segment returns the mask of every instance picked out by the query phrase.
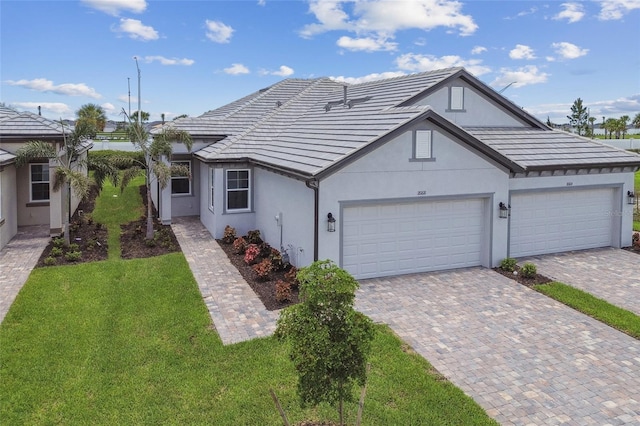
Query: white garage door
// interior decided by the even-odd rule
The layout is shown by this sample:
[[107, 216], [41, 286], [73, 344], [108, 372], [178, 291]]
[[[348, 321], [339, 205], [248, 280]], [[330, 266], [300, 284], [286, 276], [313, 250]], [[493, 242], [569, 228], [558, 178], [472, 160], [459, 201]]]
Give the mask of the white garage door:
[[480, 199], [468, 199], [466, 200], [455, 200], [390, 204], [386, 203], [348, 207], [343, 210], [343, 236], [342, 267], [358, 278], [367, 278], [481, 265], [482, 242], [485, 238], [484, 225], [484, 201]]
[[609, 246], [612, 244], [613, 216], [612, 218], [614, 190], [610, 188], [575, 190], [513, 194], [511, 199], [510, 238], [509, 256], [515, 258], [525, 256]]

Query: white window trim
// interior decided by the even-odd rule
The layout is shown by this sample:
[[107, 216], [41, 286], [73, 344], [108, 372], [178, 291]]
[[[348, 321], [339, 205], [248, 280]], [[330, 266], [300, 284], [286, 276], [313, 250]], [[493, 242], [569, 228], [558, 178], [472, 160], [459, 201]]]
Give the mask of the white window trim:
[[[226, 169], [224, 175], [224, 180], [225, 198], [224, 202], [225, 208], [225, 212], [230, 213], [236, 213], [251, 212], [252, 202], [252, 175], [250, 169]], [[234, 189], [230, 190], [228, 187], [228, 176], [229, 172], [240, 172], [245, 171], [249, 174], [247, 175], [248, 181], [248, 188], [244, 189]], [[228, 206], [228, 195], [229, 191], [246, 191], [247, 193], [247, 208], [231, 209]]]
[[[32, 182], [32, 166], [45, 166], [49, 167], [49, 163], [29, 163], [29, 199], [31, 203], [46, 203], [50, 202], [50, 196], [51, 184], [49, 175], [47, 175], [47, 181], [40, 181]], [[48, 198], [39, 200], [33, 200], [33, 184], [35, 183], [41, 183], [39, 184], [45, 183], [49, 185], [49, 194]]]
[[412, 156], [411, 161], [435, 161], [435, 157], [433, 155], [433, 130], [415, 130], [413, 133], [413, 139]]
[[449, 92], [449, 111], [465, 111], [464, 106], [464, 93], [465, 91], [463, 86], [451, 86]]
[[[188, 196], [192, 195], [192, 179], [188, 176], [172, 176], [170, 181], [181, 179], [187, 179], [189, 187], [188, 193], [173, 193], [173, 189], [170, 195], [179, 197], [180, 196]], [[171, 165], [187, 164], [189, 170], [190, 175], [192, 173], [192, 167], [191, 160], [171, 160]]]
[[209, 167], [209, 210], [212, 212], [216, 212], [214, 211], [215, 201], [215, 193], [214, 195], [215, 187], [215, 170], [217, 170], [213, 167]]

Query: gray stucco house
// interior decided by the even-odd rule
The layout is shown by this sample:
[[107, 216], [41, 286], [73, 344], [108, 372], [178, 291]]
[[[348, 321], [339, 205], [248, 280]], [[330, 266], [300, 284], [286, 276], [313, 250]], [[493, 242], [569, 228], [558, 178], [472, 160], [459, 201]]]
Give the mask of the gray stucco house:
[[[53, 182], [57, 161], [53, 159], [36, 159], [17, 169], [15, 162], [15, 152], [28, 141], [39, 140], [51, 143], [59, 150], [64, 142], [63, 132], [69, 132], [67, 128], [63, 129], [59, 123], [29, 112], [18, 112], [8, 108], [0, 107], [0, 250], [17, 234], [18, 226], [39, 225], [48, 225], [52, 236], [63, 233], [64, 215], [68, 214], [69, 208], [67, 204], [67, 188], [53, 192]], [[90, 141], [84, 144], [77, 163], [79, 169], [87, 173], [86, 160], [87, 152], [92, 145]], [[72, 191], [71, 204], [71, 211], [75, 211], [81, 200]]]
[[632, 211], [626, 200], [627, 191], [633, 191], [633, 173], [640, 168], [640, 156], [567, 133], [554, 131], [460, 67], [347, 86], [329, 79], [288, 79], [197, 117], [178, 120], [170, 124], [191, 134], [196, 145], [190, 153], [177, 143], [173, 159], [191, 167], [192, 179], [176, 176], [164, 190], [157, 188], [152, 192], [163, 222], [170, 224], [172, 217], [196, 215], [215, 238], [221, 238], [226, 224], [237, 228], [239, 235], [258, 228], [267, 242], [288, 252], [293, 264], [304, 267], [316, 259], [330, 258], [358, 278], [364, 278], [474, 266], [494, 267], [504, 258], [608, 246], [619, 247], [631, 245]]

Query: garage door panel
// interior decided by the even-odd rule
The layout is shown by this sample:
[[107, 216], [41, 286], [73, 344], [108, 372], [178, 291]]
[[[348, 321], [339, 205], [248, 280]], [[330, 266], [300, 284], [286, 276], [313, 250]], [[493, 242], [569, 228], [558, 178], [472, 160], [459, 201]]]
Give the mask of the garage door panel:
[[[348, 207], [343, 210], [343, 267], [357, 278], [364, 278], [480, 265], [482, 245], [485, 233], [484, 214], [484, 199], [471, 199], [469, 200], [425, 201], [412, 203], [386, 204]], [[375, 228], [378, 232], [371, 232], [371, 227]], [[360, 226], [353, 225], [365, 222]]]
[[518, 194], [514, 194], [511, 198], [510, 241], [510, 257], [519, 257], [542, 254], [609, 246], [612, 241], [613, 222], [607, 213], [613, 208], [614, 189], [610, 188], [585, 189]]

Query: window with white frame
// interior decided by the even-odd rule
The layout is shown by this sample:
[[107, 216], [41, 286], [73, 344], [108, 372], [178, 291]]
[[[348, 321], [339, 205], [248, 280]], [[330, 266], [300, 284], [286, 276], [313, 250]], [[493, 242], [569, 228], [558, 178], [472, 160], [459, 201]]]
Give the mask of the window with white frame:
[[32, 163], [30, 166], [30, 201], [34, 202], [45, 201], [49, 201], [50, 197], [49, 193], [50, 189], [49, 172], [49, 163]]
[[432, 152], [432, 130], [416, 130], [414, 133], [414, 159], [419, 160], [429, 159], [433, 159]]
[[209, 207], [212, 212], [214, 211], [214, 197], [215, 175], [215, 168], [210, 166], [209, 171], [209, 198], [210, 196], [209, 203]]
[[227, 211], [250, 211], [250, 170], [242, 169], [244, 170], [226, 170], [226, 207]]
[[450, 88], [450, 110], [464, 110], [464, 87], [454, 86]]
[[172, 161], [171, 164], [173, 166], [180, 166], [184, 168], [189, 173], [181, 173], [171, 177], [171, 191], [172, 195], [191, 195], [191, 181], [190, 177], [191, 169], [191, 163], [188, 159], [183, 161]]

